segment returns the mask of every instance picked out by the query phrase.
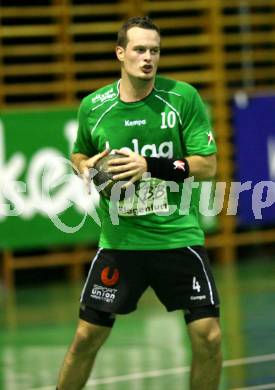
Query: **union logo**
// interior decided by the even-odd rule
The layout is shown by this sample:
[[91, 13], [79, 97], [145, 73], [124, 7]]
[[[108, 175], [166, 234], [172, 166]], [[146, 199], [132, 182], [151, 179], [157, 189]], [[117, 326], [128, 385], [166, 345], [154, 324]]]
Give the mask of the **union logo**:
[[101, 280], [104, 285], [109, 287], [113, 286], [118, 283], [119, 277], [119, 273], [118, 269], [111, 269], [110, 267], [106, 267], [102, 270], [101, 275]]

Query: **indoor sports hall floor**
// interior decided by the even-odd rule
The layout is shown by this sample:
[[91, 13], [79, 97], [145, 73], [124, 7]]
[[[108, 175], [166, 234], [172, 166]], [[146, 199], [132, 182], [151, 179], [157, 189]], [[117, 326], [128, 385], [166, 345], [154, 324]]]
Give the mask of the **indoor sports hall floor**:
[[[1, 288], [0, 327], [0, 390], [54, 390], [57, 372], [74, 331], [78, 308], [78, 300], [81, 284], [70, 286], [64, 277], [61, 282], [54, 280], [40, 282], [36, 279], [30, 284], [18, 284], [14, 296]], [[275, 258], [263, 259], [259, 254], [257, 260], [238, 262], [236, 266], [228, 266], [214, 265], [214, 271], [222, 300], [222, 326], [224, 334], [223, 349], [225, 358], [222, 379], [221, 390], [244, 390], [275, 389]], [[190, 356], [190, 348], [180, 312], [168, 314], [157, 301], [152, 292], [148, 291], [141, 300], [138, 311], [125, 317], [120, 316], [111, 336], [98, 357], [93, 377], [85, 388], [99, 390], [188, 390], [188, 368]], [[56, 268], [55, 273], [61, 272]]]

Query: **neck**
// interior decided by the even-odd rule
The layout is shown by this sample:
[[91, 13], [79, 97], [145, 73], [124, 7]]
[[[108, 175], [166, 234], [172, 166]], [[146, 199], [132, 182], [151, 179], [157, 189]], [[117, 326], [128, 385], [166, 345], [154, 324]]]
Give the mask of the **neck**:
[[150, 94], [154, 86], [154, 79], [150, 80], [131, 79], [130, 77], [125, 77], [123, 74], [120, 83], [120, 99], [125, 102], [133, 102], [138, 101], [143, 99]]

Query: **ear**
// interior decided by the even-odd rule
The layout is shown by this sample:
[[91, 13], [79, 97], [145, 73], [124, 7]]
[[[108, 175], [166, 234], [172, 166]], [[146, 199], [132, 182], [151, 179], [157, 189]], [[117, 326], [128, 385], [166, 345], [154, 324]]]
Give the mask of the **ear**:
[[123, 47], [119, 46], [117, 46], [116, 49], [116, 55], [118, 59], [120, 62], [124, 61], [124, 52], [125, 52]]

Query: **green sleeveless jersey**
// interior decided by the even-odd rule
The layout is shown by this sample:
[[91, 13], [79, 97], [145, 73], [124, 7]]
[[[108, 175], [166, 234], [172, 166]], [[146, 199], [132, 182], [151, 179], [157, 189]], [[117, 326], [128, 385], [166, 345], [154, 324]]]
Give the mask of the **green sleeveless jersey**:
[[[100, 89], [84, 98], [79, 108], [79, 126], [73, 152], [92, 156], [107, 148], [114, 149], [129, 149], [143, 156], [162, 157], [180, 159], [187, 156], [196, 155], [210, 155], [216, 152], [216, 147], [205, 107], [196, 89], [189, 84], [157, 76], [155, 82], [154, 88], [150, 95], [141, 101], [126, 103], [120, 100], [119, 93], [119, 81]], [[204, 235], [198, 221], [197, 197], [192, 197], [186, 208], [186, 192], [183, 184], [165, 182], [154, 178], [142, 180], [139, 184], [139, 190], [135, 196], [115, 205], [104, 197], [100, 197], [101, 232], [99, 246], [104, 248], [136, 250], [172, 249], [192, 245], [204, 245]]]

